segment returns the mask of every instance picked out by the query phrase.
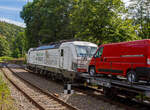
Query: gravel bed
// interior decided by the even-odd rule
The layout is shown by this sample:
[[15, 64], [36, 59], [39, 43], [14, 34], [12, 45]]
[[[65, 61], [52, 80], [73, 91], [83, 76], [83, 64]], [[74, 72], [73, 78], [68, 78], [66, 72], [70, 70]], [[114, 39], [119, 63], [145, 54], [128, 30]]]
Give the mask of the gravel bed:
[[34, 106], [23, 94], [10, 83], [9, 82], [5, 77], [2, 72], [1, 70], [0, 72], [0, 76], [1, 74], [4, 80], [8, 85], [9, 88], [11, 92], [11, 97], [13, 98], [14, 102], [15, 103], [13, 103], [17, 110], [37, 110], [37, 107]]
[[59, 84], [52, 82], [54, 81], [47, 80], [43, 78], [42, 78], [39, 76], [29, 73], [26, 71], [22, 69], [17, 65], [11, 64], [7, 65], [14, 71], [18, 73], [20, 75], [26, 79], [39, 86], [39, 87], [45, 89], [43, 90], [48, 90], [49, 92], [54, 94], [59, 97], [59, 98], [64, 100], [66, 102], [80, 109], [81, 110], [125, 110], [125, 109], [111, 104], [107, 102], [102, 101], [104, 100], [99, 100], [93, 97], [89, 96], [88, 96], [85, 94], [75, 91], [74, 94], [65, 95], [63, 92], [64, 91], [62, 86]]
[[16, 84], [19, 85], [20, 88], [37, 102], [43, 107], [46, 109], [44, 110], [59, 110], [57, 109], [62, 110], [68, 110], [68, 108], [67, 108], [59, 103], [59, 102], [56, 101], [50, 97], [49, 97], [46, 95], [42, 93], [38, 90], [25, 82], [17, 78], [13, 75], [12, 74], [8, 69], [5, 69], [6, 73], [10, 75], [9, 76], [13, 81], [14, 83], [14, 80]]

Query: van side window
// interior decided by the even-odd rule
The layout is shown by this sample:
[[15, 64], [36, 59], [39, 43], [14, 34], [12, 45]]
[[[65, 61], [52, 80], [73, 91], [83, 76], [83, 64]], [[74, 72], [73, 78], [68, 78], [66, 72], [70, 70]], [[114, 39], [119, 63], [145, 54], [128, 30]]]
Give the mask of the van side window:
[[103, 53], [103, 48], [105, 47], [100, 47], [96, 54], [96, 57], [101, 57]]
[[61, 56], [65, 55], [64, 54], [64, 50], [62, 48], [61, 50]]

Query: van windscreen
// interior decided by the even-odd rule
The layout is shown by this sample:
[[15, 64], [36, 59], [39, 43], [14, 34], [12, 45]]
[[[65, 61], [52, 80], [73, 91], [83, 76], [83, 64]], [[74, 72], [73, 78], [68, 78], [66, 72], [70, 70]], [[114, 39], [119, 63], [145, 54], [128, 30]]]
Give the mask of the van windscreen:
[[86, 57], [84, 56], [88, 57], [92, 57], [95, 52], [96, 52], [97, 48], [98, 47], [86, 46], [76, 45], [77, 55], [79, 57]]

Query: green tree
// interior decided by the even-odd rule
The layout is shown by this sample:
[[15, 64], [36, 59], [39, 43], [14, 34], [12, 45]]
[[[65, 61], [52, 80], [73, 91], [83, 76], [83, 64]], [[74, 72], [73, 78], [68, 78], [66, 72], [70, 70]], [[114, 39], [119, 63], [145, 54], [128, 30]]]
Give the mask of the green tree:
[[9, 56], [10, 54], [10, 50], [9, 45], [6, 39], [7, 38], [1, 35], [0, 36], [0, 56]]
[[150, 38], [150, 0], [130, 0], [131, 2], [130, 6], [129, 7], [129, 13], [132, 18], [133, 20], [134, 18], [134, 25], [135, 25], [139, 24], [140, 30], [139, 29], [138, 33], [141, 38]]
[[16, 37], [13, 42], [14, 46], [13, 44], [13, 49], [12, 56], [14, 57], [18, 57], [16, 58], [20, 57], [23, 57], [25, 54], [27, 50], [27, 40], [26, 36], [24, 32], [20, 32]]
[[[7, 55], [7, 56], [12, 54], [14, 50], [15, 46], [14, 48], [15, 45], [14, 40], [15, 40], [17, 35], [18, 35], [19, 32], [23, 32], [24, 30], [24, 28], [11, 24], [4, 22], [0, 22], [0, 33], [1, 37], [0, 35], [1, 39], [0, 37], [1, 42], [0, 45], [1, 45], [0, 50], [3, 51], [3, 54], [2, 51], [0, 57], [1, 55], [4, 56], [2, 55]], [[3, 48], [4, 45], [5, 48]]]
[[21, 13], [21, 16], [24, 20], [26, 24], [26, 34], [28, 41], [29, 48], [30, 47], [35, 47], [39, 45], [40, 44], [54, 42], [61, 40], [75, 38], [80, 38], [78, 39], [99, 43], [116, 42], [134, 40], [139, 38], [136, 33], [138, 29], [138, 25], [132, 25], [134, 21], [125, 17], [121, 17], [126, 14], [127, 14], [127, 11], [122, 1], [120, 0], [35, 0], [31, 3], [30, 1], [27, 5], [25, 5]]
[[[23, 32], [24, 30], [24, 28], [17, 26], [13, 24], [5, 23], [7, 22], [1, 22], [0, 20], [0, 34], [6, 37], [7, 41], [9, 41], [11, 43], [13, 38], [15, 38], [18, 34], [19, 32]], [[12, 45], [11, 44], [11, 46], [12, 46]]]
[[120, 1], [122, 0], [74, 0], [74, 7], [72, 13], [70, 16], [72, 19], [72, 23], [71, 21], [72, 26], [76, 29], [77, 32], [76, 37], [80, 37], [84, 40], [86, 40], [96, 42], [98, 41], [101, 45], [101, 43], [110, 42], [112, 41], [113, 42], [125, 41], [137, 39], [136, 33], [134, 30], [134, 28], [136, 27], [132, 26], [132, 20], [124, 19], [122, 19], [122, 15], [127, 13], [126, 12], [123, 2]]
[[68, 16], [71, 5], [70, 4], [70, 0], [34, 0], [31, 4], [30, 2], [26, 5], [25, 5], [21, 13], [21, 17], [23, 18], [25, 22], [27, 27], [26, 29], [26, 33], [28, 37], [29, 43], [29, 47], [33, 47], [38, 46], [39, 42], [44, 43], [48, 43], [64, 39], [69, 39], [73, 37], [72, 32], [68, 26], [70, 22], [69, 15]]

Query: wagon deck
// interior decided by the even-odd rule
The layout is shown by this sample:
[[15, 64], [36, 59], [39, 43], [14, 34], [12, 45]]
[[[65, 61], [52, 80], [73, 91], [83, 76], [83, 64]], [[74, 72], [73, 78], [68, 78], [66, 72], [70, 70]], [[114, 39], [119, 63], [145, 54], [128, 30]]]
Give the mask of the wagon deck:
[[150, 83], [149, 83], [142, 81], [141, 81], [137, 83], [132, 83], [128, 82], [125, 80], [114, 79], [107, 77], [97, 76], [93, 77], [88, 74], [84, 73], [80, 74], [80, 76], [84, 81], [85, 79], [86, 83], [99, 86], [102, 87], [110, 88], [114, 88], [120, 90], [124, 90], [128, 92], [137, 93], [143, 94], [150, 98]]

